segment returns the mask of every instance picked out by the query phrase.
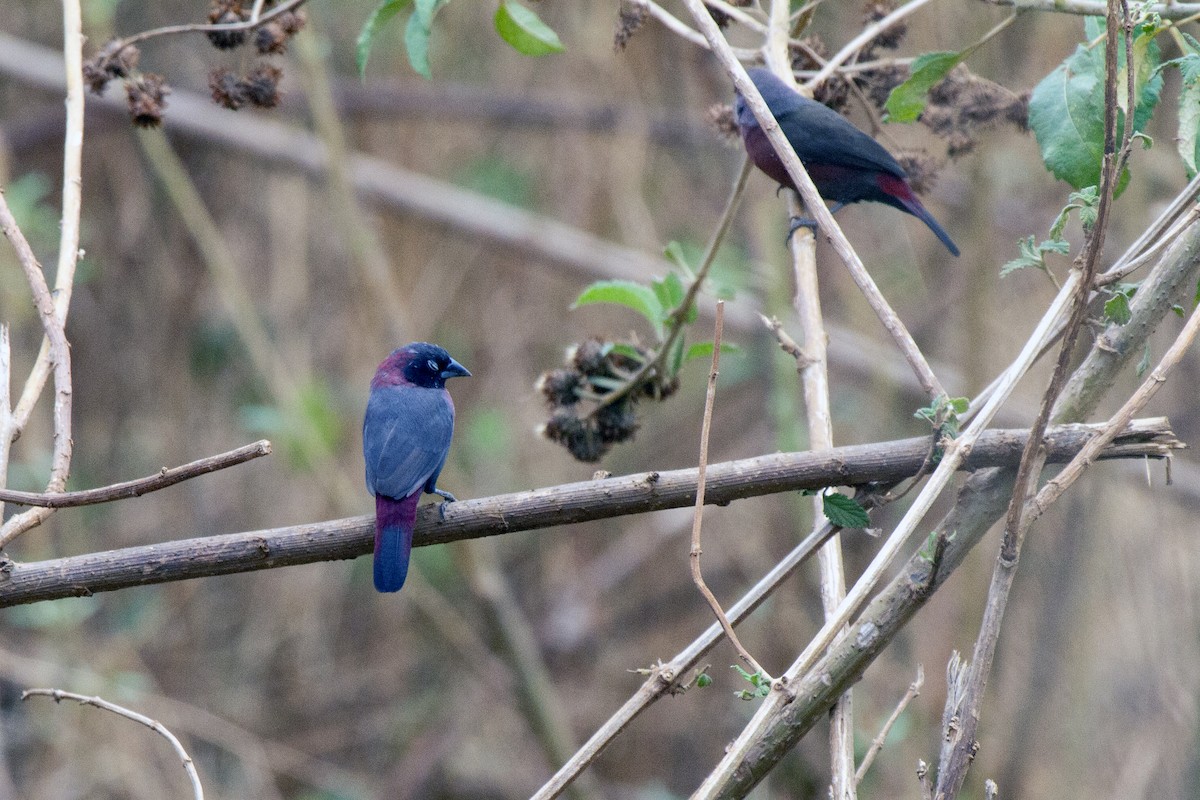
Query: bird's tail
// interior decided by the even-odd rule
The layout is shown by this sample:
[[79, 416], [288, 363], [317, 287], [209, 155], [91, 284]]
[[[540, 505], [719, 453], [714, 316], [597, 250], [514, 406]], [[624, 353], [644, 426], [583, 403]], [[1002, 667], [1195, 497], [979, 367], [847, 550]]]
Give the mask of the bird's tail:
[[399, 500], [381, 495], [376, 495], [376, 521], [373, 569], [374, 585], [378, 592], [396, 592], [403, 586], [408, 572], [416, 510], [422, 492], [418, 491], [403, 499]]
[[886, 182], [880, 178], [880, 186], [891, 200], [893, 204], [922, 220], [956, 258], [960, 255], [959, 249], [948, 234], [914, 194], [909, 186], [901, 179], [890, 176], [882, 176], [891, 179]]

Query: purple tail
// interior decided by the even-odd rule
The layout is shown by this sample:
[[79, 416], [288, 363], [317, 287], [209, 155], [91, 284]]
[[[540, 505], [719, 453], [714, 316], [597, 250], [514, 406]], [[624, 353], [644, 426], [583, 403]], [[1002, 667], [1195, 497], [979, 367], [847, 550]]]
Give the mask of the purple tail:
[[880, 175], [876, 180], [884, 193], [889, 199], [884, 201], [911, 214], [924, 222], [955, 257], [960, 256], [960, 251], [947, 233], [921, 203], [903, 179], [888, 175]]
[[398, 500], [381, 495], [376, 495], [376, 523], [373, 570], [375, 588], [380, 592], [396, 592], [403, 586], [407, 575], [412, 545], [412, 540], [416, 509], [421, 494], [419, 490], [408, 497]]

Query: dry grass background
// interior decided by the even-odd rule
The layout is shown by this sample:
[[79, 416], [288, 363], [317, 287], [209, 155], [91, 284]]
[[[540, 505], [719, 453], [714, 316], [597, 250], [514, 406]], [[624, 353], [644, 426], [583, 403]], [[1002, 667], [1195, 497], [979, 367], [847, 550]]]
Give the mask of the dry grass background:
[[[0, 798], [158, 798], [184, 796], [183, 770], [160, 738], [97, 710], [18, 699], [21, 688], [43, 684], [108, 697], [162, 720], [190, 746], [210, 798], [513, 798], [529, 795], [553, 770], [528, 723], [477, 588], [479, 571], [498, 566], [528, 623], [575, 737], [585, 739], [642, 681], [627, 671], [671, 655], [711, 621], [687, 574], [687, 512], [668, 512], [416, 551], [417, 578], [398, 597], [374, 594], [366, 558], [11, 608], [0, 614]], [[553, 263], [398, 211], [365, 204], [354, 213], [378, 239], [404, 300], [386, 308], [356, 262], [328, 185], [192, 137], [171, 137], [232, 255], [286, 372], [311, 396], [329, 458], [287, 444], [313, 417], [282, 416], [286, 430], [260, 431], [246, 408], [277, 405], [237, 337], [213, 277], [124, 119], [90, 114], [84, 156], [84, 271], [68, 325], [75, 365], [76, 450], [72, 486], [102, 485], [235, 446], [265, 433], [280, 445], [273, 457], [111, 507], [61, 511], [10, 549], [19, 561], [366, 513], [358, 432], [371, 371], [401, 336], [442, 342], [476, 377], [452, 385], [460, 423], [441, 485], [465, 498], [588, 478], [593, 470], [531, 432], [545, 414], [532, 382], [560, 362], [563, 346], [592, 334], [623, 335], [639, 321], [616, 308], [567, 309], [586, 279]], [[1168, 488], [1161, 469], [1101, 464], [1034, 528], [993, 673], [972, 785], [993, 776], [1005, 797], [1194, 797], [1200, 794], [1197, 730], [1200, 655], [1196, 523], [1200, 478], [1185, 452]], [[536, 61], [516, 55], [490, 32], [491, 4], [451, 3], [437, 20], [430, 87], [408, 69], [395, 27], [375, 48], [366, 85], [407, 90], [467, 84], [513, 100], [617, 107], [623, 121], [616, 132], [417, 109], [341, 114], [350, 146], [446, 181], [479, 189], [652, 254], [673, 238], [699, 246], [720, 214], [738, 158], [703, 127], [705, 108], [732, 93], [710, 57], [651, 23], [619, 54], [610, 47], [616, 5], [545, 1], [537, 9], [565, 40], [568, 53]], [[919, 223], [879, 206], [849, 208], [838, 219], [927, 354], [961, 376], [951, 392], [971, 395], [1014, 355], [1053, 292], [1040, 274], [997, 275], [1021, 236], [1044, 233], [1068, 191], [1042, 169], [1032, 137], [1001, 128], [944, 172], [928, 203], [965, 252], [954, 261]], [[923, 662], [929, 678], [863, 785], [863, 797], [915, 796], [915, 761], [936, 758], [946, 658], [973, 643], [996, 542], [992, 534], [855, 688], [856, 720], [864, 748]], [[715, 686], [661, 702], [633, 724], [592, 769], [604, 797], [651, 799], [687, 796], [752, 711], [733, 697], [732, 649], [712, 653]], [[713, 461], [804, 445], [793, 367], [760, 330], [733, 331], [744, 355], [727, 361], [716, 401]], [[849, 280], [827, 255], [822, 276], [826, 317], [869, 338], [876, 371], [832, 369], [835, 441], [846, 444], [920, 434], [915, 396], [882, 378], [895, 355]], [[706, 514], [706, 577], [729, 603], [808, 530], [807, 502], [776, 497], [742, 502]], [[766, 178], [754, 177], [726, 251], [739, 305], [777, 310], [788, 303], [781, 206]], [[0, 129], [8, 143], [0, 184], [34, 172], [59, 180], [62, 99], [0, 74]], [[1071, 51], [1082, 30], [1078, 18], [1028, 15], [971, 60], [972, 69], [1019, 92], [1029, 88]], [[670, 404], [646, 410], [637, 439], [601, 464], [615, 473], [693, 464], [703, 398], [703, 367], [695, 366]], [[1184, 183], [1164, 103], [1152, 151], [1134, 154], [1135, 178], [1119, 202], [1107, 252], [1117, 254]], [[809, 568], [743, 626], [745, 642], [768, 669], [787, 663], [820, 621], [815, 569]], [[915, 18], [904, 52], [961, 47], [1007, 13], [982, 4], [943, 0]], [[335, 84], [353, 86], [353, 39], [371, 3], [310, 3], [310, 26]], [[146, 47], [141, 66], [199, 93], [212, 66], [241, 63], [193, 36]], [[815, 730], [753, 797], [825, 797], [828, 766], [823, 729]], [[201, 4], [90, 4], [85, 19], [91, 40], [202, 16]], [[0, 255], [0, 315], [13, 326], [18, 376], [41, 335], [6, 252]], [[1196, 360], [1190, 360], [1154, 402], [1185, 441], [1196, 441]], [[56, 47], [58, 6], [36, 0], [12, 0], [3, 11], [5, 32]], [[34, 489], [49, 459], [48, 410], [16, 445], [12, 486]], [[276, 116], [306, 127], [310, 72], [294, 53], [283, 59], [289, 103]], [[858, 30], [859, 7], [822, 6], [816, 29], [836, 45]], [[1009, 425], [1031, 420], [1039, 375], [1003, 415]], [[851, 575], [872, 557], [875, 540], [845, 537]], [[691, 133], [665, 141], [647, 136], [651, 121], [665, 119]], [[38, 252], [52, 264], [55, 189], [49, 193], [50, 234]], [[895, 137], [936, 147], [918, 128]], [[1130, 373], [1111, 397], [1135, 385]]]

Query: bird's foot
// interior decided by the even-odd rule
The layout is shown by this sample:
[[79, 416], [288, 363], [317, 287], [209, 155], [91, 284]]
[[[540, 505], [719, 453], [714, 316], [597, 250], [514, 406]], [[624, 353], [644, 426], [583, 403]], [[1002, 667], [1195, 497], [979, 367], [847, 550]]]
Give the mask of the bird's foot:
[[785, 239], [785, 243], [790, 243], [791, 239], [797, 230], [801, 228], [809, 228], [815, 236], [818, 229], [817, 220], [807, 217], [791, 217], [789, 223], [789, 228], [788, 233]]
[[434, 489], [431, 493], [444, 498], [443, 502], [438, 505], [439, 520], [445, 521], [445, 511], [447, 504], [457, 502], [457, 498], [450, 493], [443, 490]]

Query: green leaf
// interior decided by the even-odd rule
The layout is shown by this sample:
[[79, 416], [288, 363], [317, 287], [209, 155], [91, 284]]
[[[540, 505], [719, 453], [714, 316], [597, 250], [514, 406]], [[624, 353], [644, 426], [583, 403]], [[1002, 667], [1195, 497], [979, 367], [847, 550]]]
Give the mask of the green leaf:
[[629, 344], [621, 342], [611, 344], [609, 351], [624, 356], [633, 360], [639, 364], [645, 363], [645, 357], [636, 348]]
[[868, 527], [870, 523], [867, 513], [854, 499], [838, 492], [830, 492], [823, 495], [823, 513], [832, 524], [839, 527], [849, 529], [856, 529]]
[[[1030, 98], [1029, 123], [1036, 136], [1044, 162], [1054, 175], [1077, 188], [1099, 184], [1104, 132], [1104, 47], [1090, 44], [1104, 33], [1103, 19], [1086, 18], [1085, 32], [1089, 39], [1089, 45], [1079, 45], [1075, 52], [1038, 84]], [[1161, 55], [1155, 37], [1161, 29], [1161, 21], [1150, 15], [1144, 17], [1135, 35], [1132, 62], [1135, 73], [1135, 108], [1133, 114], [1133, 131], [1140, 131], [1148, 122], [1161, 94], [1162, 82], [1159, 66]], [[1130, 176], [1127, 170], [1119, 177], [1116, 193], [1122, 191]], [[1124, 40], [1119, 43], [1119, 58], [1125, 63]], [[1125, 124], [1126, 110], [1122, 107], [1119, 131]], [[1117, 94], [1125, 105], [1124, 88]]]
[[421, 24], [428, 29], [432, 29], [433, 19], [437, 12], [449, 0], [414, 0], [414, 12], [420, 19]]
[[936, 52], [919, 55], [912, 63], [910, 77], [891, 91], [885, 105], [889, 121], [912, 122], [916, 120], [925, 107], [927, 95], [930, 89], [940, 81], [969, 54], [970, 50], [958, 51]]
[[1146, 372], [1150, 367], [1152, 354], [1151, 350], [1151, 346], [1148, 341], [1145, 345], [1142, 358], [1139, 361], [1136, 367], [1136, 374], [1138, 378], [1143, 377]]
[[1104, 316], [1108, 321], [1118, 325], [1124, 325], [1130, 321], [1131, 317], [1129, 302], [1128, 298], [1123, 294], [1117, 293], [1104, 303]]
[[647, 286], [632, 281], [622, 280], [606, 280], [596, 282], [585, 289], [573, 304], [572, 308], [599, 303], [613, 303], [623, 305], [638, 312], [650, 322], [659, 341], [663, 340], [665, 311], [654, 290]]
[[[713, 342], [707, 341], [705, 342], [697, 342], [688, 347], [683, 359], [684, 363], [703, 358], [711, 359], [713, 348]], [[742, 352], [740, 347], [732, 343], [722, 342], [721, 349], [722, 354], [739, 354]]]
[[[1049, 233], [1052, 240], [1060, 241], [1072, 211], [1077, 211], [1081, 225], [1088, 231], [1094, 224], [1098, 213], [1099, 194], [1097, 186], [1088, 186], [1078, 191], [1070, 193], [1067, 205], [1063, 207], [1055, 221], [1052, 225]], [[1069, 246], [1063, 241], [1061, 250], [1057, 251], [1065, 254], [1069, 252]]]
[[673, 240], [667, 244], [664, 250], [664, 255], [684, 272], [684, 274], [690, 278], [694, 278], [694, 272], [688, 262], [684, 250], [684, 246], [678, 241]]
[[713, 681], [712, 677], [706, 673], [702, 673], [697, 676], [695, 684], [697, 688], [705, 688], [711, 685]]
[[1026, 268], [1036, 268], [1048, 272], [1049, 268], [1045, 261], [1044, 255], [1048, 252], [1064, 254], [1069, 253], [1069, 242], [1058, 240], [1045, 241], [1035, 244], [1033, 235], [1018, 241], [1020, 256], [1011, 260], [1002, 266], [1000, 272], [1000, 277], [1004, 277], [1015, 271]]
[[534, 11], [516, 3], [506, 0], [500, 4], [494, 17], [495, 29], [502, 39], [519, 52], [528, 56], [541, 56], [564, 51], [564, 47], [556, 33], [543, 22]]
[[364, 77], [367, 64], [374, 39], [388, 22], [401, 10], [413, 0], [383, 0], [367, 18], [356, 40], [356, 63], [360, 77]]
[[414, 12], [409, 17], [405, 32], [405, 43], [410, 64], [415, 71], [427, 79], [432, 78], [428, 55], [432, 27], [424, 25], [420, 14]]
[[651, 285], [666, 313], [670, 315], [682, 302], [685, 295], [685, 290], [679, 277], [675, 272], [670, 272], [662, 279], [652, 281]]
[[681, 336], [677, 338], [672, 346], [672, 350], [669, 356], [669, 372], [672, 376], [677, 373], [684, 362], [684, 338]]
[[1176, 137], [1177, 151], [1184, 162], [1188, 178], [1195, 177], [1200, 161], [1200, 51], [1200, 45], [1191, 37], [1184, 34], [1191, 50], [1183, 56], [1163, 65], [1175, 65], [1179, 67], [1182, 80], [1179, 99], [1178, 116], [1178, 129]]
[[1099, 183], [1103, 144], [1103, 55], [1080, 45], [1073, 54], [1042, 80], [1031, 93], [1029, 108], [1029, 122], [1039, 145], [1044, 163], [1055, 176], [1078, 188]]

